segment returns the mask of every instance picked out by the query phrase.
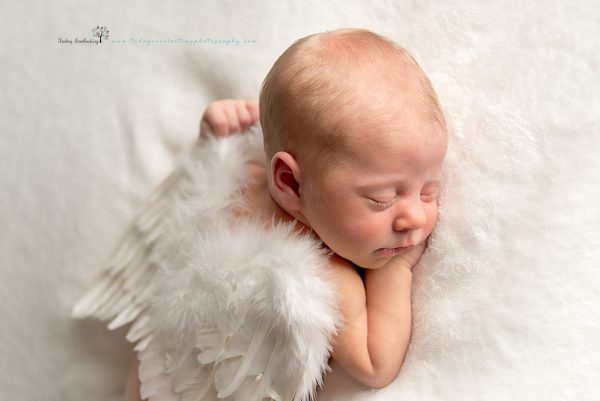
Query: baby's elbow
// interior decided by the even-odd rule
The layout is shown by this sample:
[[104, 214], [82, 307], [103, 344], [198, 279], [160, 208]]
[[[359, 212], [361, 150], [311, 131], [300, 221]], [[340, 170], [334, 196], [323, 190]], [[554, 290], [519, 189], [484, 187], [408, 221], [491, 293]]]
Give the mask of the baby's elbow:
[[380, 389], [386, 387], [394, 381], [396, 377], [398, 372], [389, 373], [385, 372], [376, 372], [366, 377], [361, 380], [362, 384], [372, 389]]
[[387, 378], [383, 379], [378, 379], [372, 383], [369, 387], [373, 389], [381, 389], [386, 387], [394, 381], [395, 377], [394, 378], [388, 379]]

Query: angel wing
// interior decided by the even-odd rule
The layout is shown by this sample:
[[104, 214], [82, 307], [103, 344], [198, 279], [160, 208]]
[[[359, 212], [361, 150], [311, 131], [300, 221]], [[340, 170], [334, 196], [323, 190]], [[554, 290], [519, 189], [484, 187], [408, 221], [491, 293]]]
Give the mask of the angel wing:
[[94, 317], [100, 320], [110, 321], [108, 328], [112, 330], [122, 326], [136, 319], [142, 310], [148, 305], [151, 294], [153, 279], [158, 269], [158, 265], [151, 260], [152, 252], [160, 233], [161, 223], [168, 210], [169, 198], [168, 194], [180, 174], [176, 171], [167, 177], [155, 191], [147, 202], [143, 210], [130, 225], [115, 253], [93, 287], [87, 293], [73, 308], [72, 317], [77, 318]]
[[307, 400], [313, 398], [317, 387], [322, 385], [322, 375], [329, 370], [327, 362], [331, 349], [330, 342], [339, 318], [335, 305], [335, 288], [327, 270], [320, 244], [309, 237], [295, 233], [291, 225], [281, 224], [266, 232], [253, 220], [231, 221], [228, 216], [240, 203], [239, 188], [244, 184], [243, 165], [248, 159], [264, 161], [260, 128], [256, 127], [250, 133], [218, 140], [211, 138], [198, 145], [175, 172], [163, 182], [131, 225], [117, 251], [95, 285], [73, 309], [74, 318], [93, 317], [109, 322], [110, 330], [132, 323], [126, 338], [136, 344], [140, 366], [141, 396], [152, 401], [251, 400]]

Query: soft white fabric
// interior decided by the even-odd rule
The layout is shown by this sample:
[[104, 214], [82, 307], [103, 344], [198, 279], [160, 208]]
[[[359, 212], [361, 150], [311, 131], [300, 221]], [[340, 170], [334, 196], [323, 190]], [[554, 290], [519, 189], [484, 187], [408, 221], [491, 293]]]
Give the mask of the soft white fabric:
[[[600, 52], [600, 8], [596, 0], [480, 1], [449, 1], [441, 2], [332, 0], [174, 2], [140, 1], [77, 2], [70, 0], [1, 2], [2, 43], [0, 47], [0, 157], [2, 161], [0, 203], [0, 284], [0, 400], [119, 400], [132, 354], [122, 331], [108, 332], [101, 323], [70, 321], [69, 309], [100, 270], [140, 204], [173, 167], [173, 156], [193, 143], [201, 111], [210, 100], [226, 97], [256, 97], [263, 77], [276, 57], [294, 40], [309, 33], [345, 26], [365, 27], [390, 36], [413, 53], [436, 87], [450, 124], [451, 134], [442, 215], [430, 249], [415, 272], [413, 336], [405, 363], [397, 380], [387, 388], [371, 392], [350, 382], [339, 370], [329, 377], [322, 400], [590, 400], [600, 399], [596, 378], [600, 376], [600, 313], [596, 306], [600, 297], [599, 178]], [[89, 37], [96, 24], [110, 28], [110, 40], [137, 37], [157, 39], [211, 37], [257, 40], [254, 45], [115, 45], [107, 41], [97, 46], [57, 44], [58, 37]]]

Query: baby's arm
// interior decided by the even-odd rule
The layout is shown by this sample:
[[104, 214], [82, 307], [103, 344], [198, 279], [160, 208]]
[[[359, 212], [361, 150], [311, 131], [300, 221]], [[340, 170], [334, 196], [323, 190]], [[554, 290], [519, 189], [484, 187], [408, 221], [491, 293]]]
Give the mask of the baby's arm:
[[200, 124], [200, 137], [205, 136], [209, 131], [218, 137], [225, 137], [248, 128], [254, 124], [259, 118], [259, 111], [258, 104], [252, 100], [224, 99], [210, 103], [204, 112]]
[[399, 258], [393, 260], [386, 266], [378, 269], [366, 271], [364, 287], [358, 274], [348, 261], [338, 258], [333, 260], [340, 289], [340, 309], [346, 325], [336, 336], [332, 355], [334, 360], [353, 377], [358, 381], [370, 387], [381, 388], [392, 382], [399, 372], [409, 342], [411, 330], [411, 296], [412, 268], [420, 257], [426, 245], [420, 245]]

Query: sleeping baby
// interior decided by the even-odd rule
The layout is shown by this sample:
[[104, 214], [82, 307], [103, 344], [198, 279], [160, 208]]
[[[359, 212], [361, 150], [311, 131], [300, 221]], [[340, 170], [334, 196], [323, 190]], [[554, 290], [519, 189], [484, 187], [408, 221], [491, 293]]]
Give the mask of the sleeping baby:
[[[310, 233], [330, 251], [329, 264], [338, 288], [339, 308], [344, 324], [334, 337], [331, 357], [357, 381], [371, 388], [381, 388], [393, 381], [399, 372], [409, 342], [411, 330], [411, 293], [412, 271], [426, 248], [427, 239], [436, 225], [442, 166], [447, 146], [446, 124], [436, 94], [424, 72], [407, 52], [389, 40], [366, 30], [344, 29], [307, 36], [297, 41], [280, 56], [264, 80], [258, 106], [251, 100], [221, 100], [208, 105], [201, 122], [201, 136], [212, 134], [222, 137], [243, 131], [260, 119], [268, 167], [248, 164], [246, 172], [252, 179], [242, 193], [249, 207], [237, 213], [260, 219], [266, 229], [279, 221], [295, 224], [297, 230]], [[134, 365], [128, 388], [131, 399], [136, 399], [137, 370]]]

